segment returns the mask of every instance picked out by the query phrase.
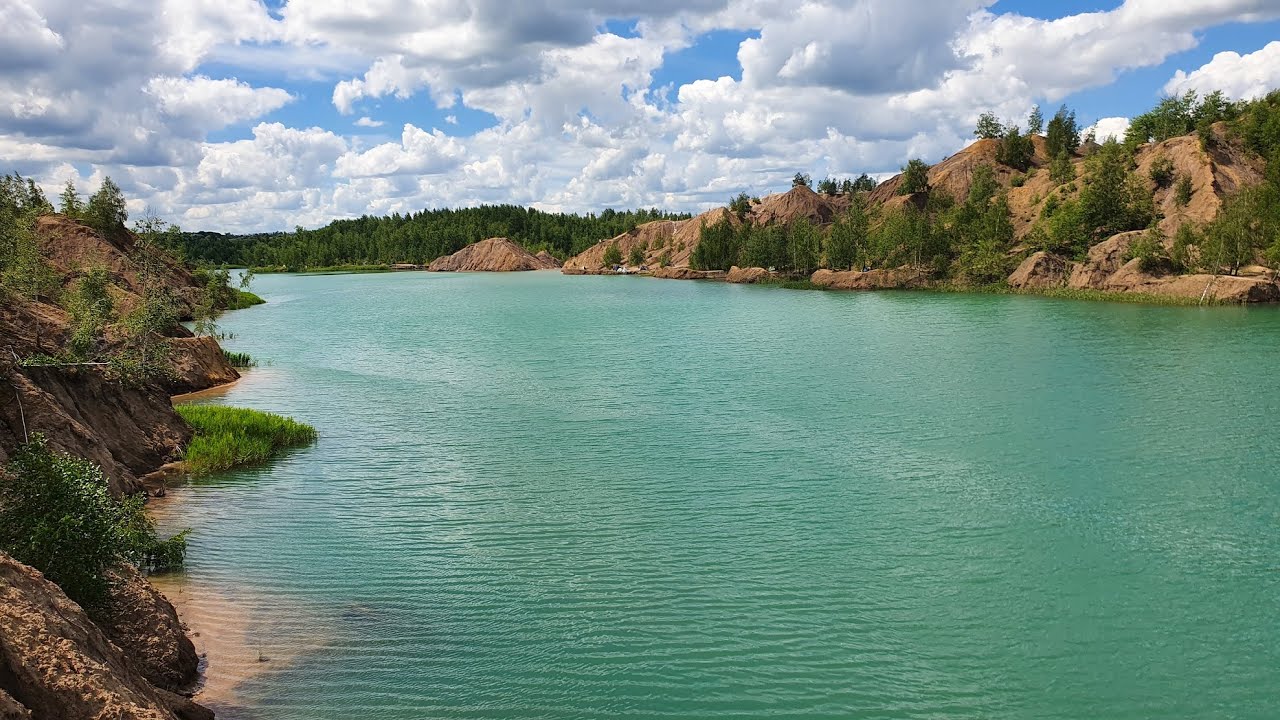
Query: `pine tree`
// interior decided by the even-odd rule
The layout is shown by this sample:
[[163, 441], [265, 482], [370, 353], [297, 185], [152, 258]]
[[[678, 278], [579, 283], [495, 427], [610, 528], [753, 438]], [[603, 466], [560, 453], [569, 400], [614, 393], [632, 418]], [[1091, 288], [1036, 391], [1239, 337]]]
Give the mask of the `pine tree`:
[[78, 218], [82, 216], [84, 212], [84, 207], [78, 192], [72, 179], [68, 179], [63, 191], [60, 196], [60, 212], [70, 218]]

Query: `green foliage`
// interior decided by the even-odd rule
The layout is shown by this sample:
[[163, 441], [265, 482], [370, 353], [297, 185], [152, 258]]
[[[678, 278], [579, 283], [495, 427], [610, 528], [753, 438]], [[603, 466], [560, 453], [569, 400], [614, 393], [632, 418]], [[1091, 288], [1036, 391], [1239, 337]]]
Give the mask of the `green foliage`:
[[808, 174], [797, 172], [792, 180], [792, 187], [799, 187], [801, 186], [808, 187], [812, 184], [811, 178]]
[[195, 431], [195, 436], [186, 451], [184, 459], [189, 471], [196, 475], [216, 472], [243, 465], [261, 463], [287, 449], [305, 446], [314, 442], [317, 436], [314, 428], [285, 417], [255, 410], [208, 405], [179, 405], [174, 408]]
[[1017, 125], [1008, 127], [1003, 137], [996, 158], [998, 162], [1005, 165], [1024, 172], [1030, 167], [1035, 151], [1030, 135], [1022, 135]]
[[72, 330], [67, 349], [73, 359], [82, 361], [94, 359], [103, 340], [106, 328], [115, 318], [115, 307], [108, 290], [112, 278], [105, 268], [99, 266], [87, 270], [75, 284], [66, 301], [72, 320]]
[[690, 263], [693, 268], [701, 270], [727, 270], [738, 262], [741, 236], [726, 219], [708, 226], [704, 222], [700, 229], [699, 243], [691, 255]]
[[1173, 270], [1173, 263], [1169, 255], [1165, 250], [1162, 236], [1157, 228], [1153, 226], [1131, 244], [1126, 255], [1126, 260], [1138, 259], [1140, 269], [1147, 273], [1158, 273]]
[[1077, 123], [1075, 113], [1063, 105], [1049, 122], [1046, 135], [1046, 150], [1049, 157], [1053, 158], [1063, 153], [1073, 156], [1080, 144], [1080, 129]]
[[1028, 120], [1028, 134], [1033, 135], [1037, 135], [1042, 133], [1044, 129], [1044, 120], [1042, 111], [1039, 105], [1035, 105], [1030, 114]]
[[982, 165], [975, 169], [969, 195], [965, 202], [942, 217], [941, 228], [935, 228], [933, 234], [949, 236], [950, 248], [945, 252], [956, 256], [951, 268], [952, 273], [970, 283], [985, 284], [1003, 281], [1012, 270], [1013, 261], [1008, 252], [1015, 236], [1006, 196], [998, 195], [1000, 189], [991, 166]]
[[181, 567], [185, 555], [186, 532], [162, 541], [144, 510], [142, 495], [117, 501], [108, 493], [106, 480], [97, 465], [53, 451], [39, 434], [15, 451], [4, 473], [0, 473], [0, 549], [22, 562], [38, 569], [70, 597], [94, 614], [109, 609], [110, 571], [126, 563], [148, 571], [164, 571]]
[[840, 189], [840, 185], [836, 179], [831, 177], [827, 177], [818, 183], [817, 191], [825, 195], [834, 196], [838, 194]]
[[751, 199], [747, 193], [743, 192], [730, 200], [728, 207], [731, 212], [738, 216], [739, 220], [745, 220], [751, 211]]
[[85, 207], [73, 180], [69, 178], [60, 196], [59, 210], [62, 214], [70, 218], [76, 219], [81, 217], [85, 211]]
[[850, 189], [853, 192], [869, 192], [873, 190], [878, 186], [878, 182], [867, 174], [863, 173], [856, 179], [851, 182]]
[[1076, 171], [1069, 154], [1065, 152], [1060, 152], [1053, 156], [1049, 170], [1050, 179], [1057, 185], [1061, 185], [1072, 181], [1076, 179]]
[[1251, 262], [1259, 253], [1266, 252], [1270, 257], [1280, 242], [1280, 189], [1270, 182], [1263, 185], [1247, 188], [1226, 200], [1217, 218], [1205, 229], [1200, 258], [1206, 269], [1214, 274], [1225, 271], [1232, 275], [1237, 274], [1242, 266]]
[[862, 203], [855, 202], [848, 211], [837, 218], [830, 231], [825, 245], [826, 267], [841, 270], [857, 267], [867, 248], [869, 235], [870, 219]]
[[741, 265], [745, 267], [784, 268], [788, 262], [788, 246], [786, 229], [782, 226], [773, 225], [762, 227], [744, 226], [740, 232], [741, 238]]
[[83, 220], [102, 235], [108, 237], [118, 237], [124, 229], [128, 218], [126, 201], [120, 188], [107, 176], [103, 181], [98, 191], [91, 196], [85, 209]]
[[1167, 187], [1171, 184], [1175, 174], [1175, 169], [1172, 159], [1165, 154], [1161, 154], [1153, 161], [1149, 171], [1149, 176], [1159, 189]]
[[[1248, 147], [1263, 157], [1275, 160], [1280, 152], [1280, 91], [1274, 91], [1263, 98], [1238, 106], [1239, 117], [1236, 123], [1236, 130], [1244, 140]], [[1273, 162], [1272, 171], [1277, 171]]]
[[235, 236], [209, 232], [183, 233], [179, 240], [183, 256], [191, 263], [304, 271], [325, 268], [385, 266], [392, 263], [424, 264], [489, 237], [507, 237], [527, 248], [544, 248], [561, 258], [581, 253], [605, 238], [613, 238], [649, 221], [689, 219], [688, 213], [667, 213], [656, 210], [617, 211], [612, 209], [583, 215], [552, 213], [510, 205], [431, 210], [408, 214], [338, 220], [320, 229]]
[[633, 246], [628, 257], [628, 263], [634, 267], [639, 267], [645, 263], [645, 251], [639, 244]]
[[885, 213], [878, 225], [874, 225], [869, 235], [867, 264], [877, 267], [896, 267], [907, 264], [921, 265], [926, 259], [931, 259], [938, 248], [940, 237], [933, 231], [927, 214], [913, 206], [908, 205]]
[[898, 195], [905, 195], [929, 192], [928, 173], [930, 166], [919, 159], [911, 159], [902, 170], [902, 179], [898, 191]]
[[1131, 158], [1127, 148], [1110, 139], [1087, 162], [1087, 174], [1078, 201], [1063, 202], [1046, 220], [1044, 241], [1046, 250], [1073, 255], [1081, 255], [1093, 244], [1114, 234], [1149, 227], [1155, 216], [1154, 202], [1145, 185], [1130, 169]]
[[249, 368], [256, 367], [257, 363], [248, 353], [238, 352], [234, 352], [223, 349], [223, 354], [226, 361], [234, 368]]
[[1214, 122], [1235, 120], [1240, 111], [1240, 106], [1227, 100], [1221, 91], [1216, 91], [1199, 100], [1195, 91], [1190, 91], [1180, 96], [1165, 97], [1154, 109], [1133, 119], [1125, 137], [1125, 144], [1131, 148], [1150, 142], [1162, 142], [1168, 139], [1196, 132], [1200, 134], [1204, 145], [1212, 137], [1210, 128]]
[[1175, 271], [1182, 272], [1198, 269], [1199, 264], [1194, 252], [1202, 244], [1202, 239], [1194, 227], [1189, 223], [1184, 223], [1175, 235], [1170, 254], [1170, 260]]
[[800, 219], [794, 221], [787, 226], [788, 261], [786, 267], [790, 272], [807, 275], [811, 274], [819, 268], [821, 257], [821, 238], [818, 229], [806, 220]]
[[612, 268], [618, 266], [622, 263], [622, 254], [618, 243], [616, 241], [610, 243], [605, 249], [602, 259], [604, 266]]
[[1190, 202], [1193, 195], [1193, 189], [1191, 177], [1183, 175], [1178, 182], [1175, 191], [1175, 202], [1178, 207], [1186, 207]]
[[975, 137], [982, 139], [994, 139], [999, 138], [1005, 134], [1005, 128], [1001, 123], [993, 112], [988, 111], [980, 115], [973, 133]]
[[1011, 187], [1020, 188], [1024, 186], [1028, 178], [1028, 175], [1019, 174], [1012, 177], [1010, 181]]

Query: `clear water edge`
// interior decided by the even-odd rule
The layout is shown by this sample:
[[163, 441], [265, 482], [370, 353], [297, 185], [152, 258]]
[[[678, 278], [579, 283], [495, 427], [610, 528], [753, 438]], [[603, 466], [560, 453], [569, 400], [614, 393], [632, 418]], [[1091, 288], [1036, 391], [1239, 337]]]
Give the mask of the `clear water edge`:
[[194, 529], [187, 583], [240, 623], [275, 662], [244, 677], [223, 716], [256, 718], [943, 717], [1273, 717], [1280, 692], [1280, 535], [1275, 422], [1280, 380], [1268, 372], [1280, 340], [1280, 314], [1269, 308], [1161, 308], [995, 296], [818, 293], [634, 278], [416, 274], [262, 277], [255, 288], [270, 304], [226, 316], [227, 348], [249, 352], [265, 365], [215, 401], [287, 413], [319, 427], [320, 442], [270, 465], [212, 478], [182, 494], [180, 524]]

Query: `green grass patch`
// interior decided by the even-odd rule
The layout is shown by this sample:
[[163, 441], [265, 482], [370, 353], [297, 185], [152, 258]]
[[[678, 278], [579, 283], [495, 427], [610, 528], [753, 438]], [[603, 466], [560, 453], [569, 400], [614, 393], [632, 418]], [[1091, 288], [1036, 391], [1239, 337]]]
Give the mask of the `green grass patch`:
[[825, 291], [830, 288], [818, 285], [807, 279], [765, 278], [754, 284], [761, 286], [772, 287], [793, 290]]
[[235, 368], [249, 368], [256, 367], [257, 363], [248, 353], [238, 352], [233, 352], [223, 349], [223, 354], [228, 364]]
[[1196, 298], [1151, 294], [1104, 291], [1092, 289], [1059, 288], [1022, 289], [1014, 288], [1004, 283], [985, 285], [971, 285], [956, 283], [940, 283], [927, 287], [927, 291], [951, 293], [988, 294], [1037, 296], [1059, 299], [1164, 306], [1218, 306], [1235, 304], [1208, 298], [1202, 303]]
[[305, 446], [315, 441], [317, 434], [313, 427], [278, 415], [254, 410], [210, 405], [178, 405], [175, 409], [195, 431], [195, 436], [187, 448], [184, 459], [191, 473], [197, 475], [209, 474], [239, 466], [261, 463], [288, 449]]
[[267, 302], [254, 293], [237, 289], [233, 289], [233, 294], [227, 310], [239, 310], [266, 303]]

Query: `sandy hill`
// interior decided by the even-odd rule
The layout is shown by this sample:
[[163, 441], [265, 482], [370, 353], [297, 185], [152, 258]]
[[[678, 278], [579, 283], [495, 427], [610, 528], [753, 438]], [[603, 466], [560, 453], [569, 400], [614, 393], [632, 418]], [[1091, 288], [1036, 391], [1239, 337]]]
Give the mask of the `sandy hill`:
[[427, 270], [435, 272], [507, 272], [555, 269], [560, 265], [549, 255], [545, 258], [533, 255], [516, 243], [506, 238], [490, 238], [467, 246], [452, 255], [439, 258], [430, 263]]
[[698, 242], [703, 224], [711, 225], [725, 220], [738, 225], [739, 219], [725, 208], [717, 208], [690, 219], [678, 221], [663, 220], [645, 223], [622, 235], [602, 241], [564, 262], [562, 270], [567, 274], [596, 274], [610, 271], [603, 260], [609, 246], [617, 246], [623, 262], [629, 265], [632, 251], [637, 247], [644, 255], [644, 265], [650, 268], [662, 266], [677, 267], [688, 267], [690, 257]]
[[784, 193], [767, 196], [758, 203], [753, 204], [750, 216], [751, 222], [756, 225], [768, 225], [785, 224], [797, 220], [803, 220], [819, 225], [831, 222], [837, 214], [848, 207], [847, 199], [842, 196], [829, 196], [817, 193], [807, 186], [799, 185]]

